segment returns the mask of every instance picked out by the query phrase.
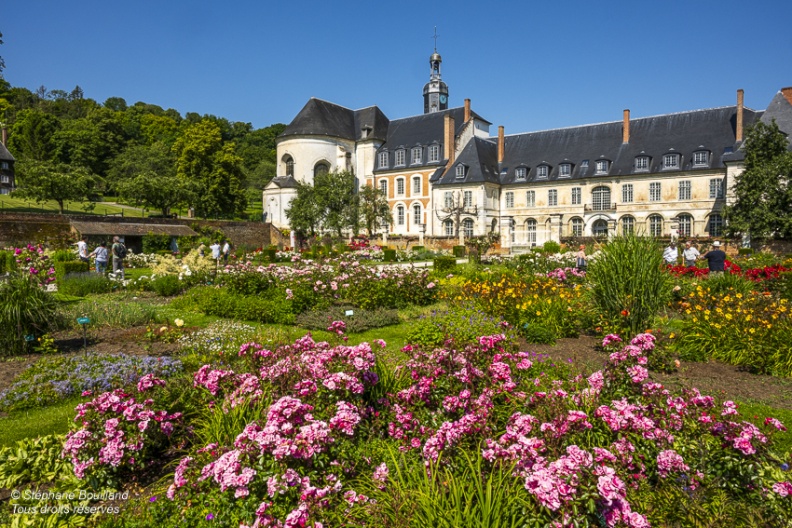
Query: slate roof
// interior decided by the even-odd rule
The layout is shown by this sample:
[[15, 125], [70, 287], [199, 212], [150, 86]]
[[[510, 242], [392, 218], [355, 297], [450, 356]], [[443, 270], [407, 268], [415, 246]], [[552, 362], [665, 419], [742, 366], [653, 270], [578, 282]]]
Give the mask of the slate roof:
[[[738, 146], [735, 141], [736, 105], [642, 118], [631, 118], [629, 143], [622, 144], [623, 121], [619, 121], [506, 136], [504, 161], [501, 166], [501, 184], [515, 183], [515, 170], [520, 166], [528, 168], [527, 182], [536, 181], [537, 166], [548, 165], [549, 180], [559, 179], [559, 166], [563, 163], [573, 164], [570, 179], [595, 177], [596, 160], [609, 160], [609, 170], [603, 177], [663, 172], [662, 163], [664, 154], [673, 153], [682, 154], [679, 170], [692, 170], [693, 152], [710, 151], [708, 168], [723, 168], [724, 155], [736, 150]], [[634, 169], [635, 158], [640, 155], [650, 156], [650, 169], [638, 172]], [[744, 127], [751, 125], [762, 113], [744, 108]], [[583, 160], [588, 160], [588, 166], [584, 168]]]
[[362, 130], [365, 125], [372, 128], [367, 138], [385, 140], [388, 128], [389, 120], [378, 107], [373, 106], [358, 110], [353, 110], [316, 98], [311, 98], [287, 127], [279, 137], [285, 137], [297, 135], [315, 135], [337, 137], [354, 141], [363, 139]]
[[[434, 185], [457, 185], [471, 183], [499, 183], [497, 156], [497, 144], [490, 140], [478, 137], [474, 137], [463, 149], [450, 167], [445, 173], [438, 171], [432, 176], [431, 180]], [[465, 167], [465, 176], [460, 178], [456, 176], [457, 168], [460, 164]]]
[[382, 141], [386, 141], [390, 121], [378, 107], [372, 106], [354, 112], [354, 125], [358, 140], [363, 139], [362, 132], [364, 126], [372, 127], [367, 139], [376, 139]]
[[774, 118], [779, 128], [779, 129], [790, 137], [792, 137], [792, 104], [779, 90], [760, 119], [764, 124], [770, 124]]
[[0, 144], [0, 160], [9, 161], [15, 161], [15, 159], [11, 153], [10, 153], [6, 147], [6, 146], [1, 143]]
[[274, 178], [269, 182], [279, 187], [282, 188], [298, 188], [298, 183], [293, 176], [278, 176]]

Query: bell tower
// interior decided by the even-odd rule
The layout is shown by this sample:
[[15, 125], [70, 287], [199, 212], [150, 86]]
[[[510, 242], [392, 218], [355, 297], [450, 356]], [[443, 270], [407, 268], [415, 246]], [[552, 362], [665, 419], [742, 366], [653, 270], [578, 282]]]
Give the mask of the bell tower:
[[441, 67], [442, 59], [436, 48], [437, 33], [435, 28], [435, 47], [434, 52], [430, 57], [430, 81], [423, 87], [424, 109], [424, 113], [429, 113], [441, 111], [448, 108], [448, 86], [441, 80]]

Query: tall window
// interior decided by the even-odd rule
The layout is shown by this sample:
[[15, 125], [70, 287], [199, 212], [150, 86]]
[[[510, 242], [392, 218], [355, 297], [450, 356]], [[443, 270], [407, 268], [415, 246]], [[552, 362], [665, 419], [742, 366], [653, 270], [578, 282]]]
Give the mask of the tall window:
[[405, 183], [404, 178], [397, 178], [396, 181], [396, 191], [397, 195], [402, 196], [405, 194]]
[[388, 153], [386, 152], [380, 152], [378, 156], [378, 164], [379, 168], [386, 168], [388, 165]]
[[609, 187], [603, 186], [598, 186], [592, 190], [593, 208], [596, 211], [607, 210], [611, 208], [611, 202], [610, 191]]
[[708, 151], [699, 151], [694, 153], [693, 158], [693, 165], [699, 167], [708, 165]]
[[549, 167], [545, 165], [541, 165], [537, 167], [537, 179], [548, 179]]
[[516, 222], [514, 219], [511, 219], [509, 223], [509, 234], [510, 242], [513, 243], [515, 242]]
[[454, 234], [454, 225], [452, 220], [448, 219], [443, 222], [443, 229], [445, 236], [453, 236]]
[[463, 207], [468, 208], [473, 206], [473, 195], [472, 191], [464, 191], [463, 196]]
[[630, 216], [626, 216], [621, 218], [622, 230], [622, 234], [625, 235], [633, 234], [635, 230], [635, 221], [634, 217]]
[[416, 147], [412, 149], [411, 163], [414, 164], [420, 164], [422, 161], [422, 148], [420, 147]]
[[526, 201], [527, 207], [535, 207], [535, 191], [527, 191], [526, 194]]
[[525, 224], [526, 230], [526, 243], [533, 245], [535, 245], [537, 241], [537, 221], [534, 219], [528, 219]]
[[639, 156], [635, 158], [635, 171], [649, 171], [649, 156]]
[[423, 223], [421, 207], [418, 203], [413, 206], [413, 226], [420, 227]]
[[548, 191], [548, 206], [557, 206], [558, 202], [558, 193], [556, 189], [551, 189], [549, 190]]
[[464, 178], [465, 174], [465, 166], [461, 164], [458, 164], [456, 168], [456, 178]]
[[398, 207], [397, 205], [397, 225], [401, 226], [405, 225], [405, 209], [403, 206], [399, 205]]
[[571, 228], [572, 236], [579, 237], [583, 236], [583, 228], [584, 224], [582, 219], [576, 217], [571, 220]]
[[723, 231], [723, 219], [721, 215], [717, 213], [712, 213], [709, 218], [708, 229], [710, 236], [716, 237], [717, 236], [721, 236]]
[[634, 199], [634, 193], [633, 184], [622, 184], [622, 203], [632, 203]]
[[604, 174], [608, 172], [609, 164], [610, 163], [606, 160], [597, 160], [596, 163], [596, 174]]
[[606, 220], [602, 219], [597, 219], [592, 225], [592, 235], [596, 237], [604, 237], [608, 235], [608, 224]]
[[463, 220], [462, 225], [464, 233], [465, 238], [472, 238], [474, 235], [474, 222], [471, 218], [467, 218]]
[[444, 194], [444, 206], [447, 210], [448, 209], [452, 208], [454, 204], [453, 196], [453, 192], [447, 190]]
[[412, 194], [415, 196], [420, 196], [421, 194], [421, 177], [417, 176], [414, 176], [412, 182], [413, 180], [413, 187]]
[[723, 179], [717, 178], [719, 179], [710, 179], [709, 184], [709, 195], [710, 199], [721, 199], [724, 197], [723, 186]]
[[679, 154], [667, 154], [663, 156], [663, 169], [675, 169], [679, 168]]
[[681, 200], [691, 200], [691, 180], [684, 180], [679, 182], [679, 186], [678, 199]]
[[314, 177], [316, 177], [328, 174], [330, 170], [330, 165], [325, 162], [320, 162], [315, 165], [314, 170]]
[[0, 183], [10, 183], [10, 177], [6, 175], [2, 175], [1, 177], [0, 175]]
[[433, 162], [438, 162], [440, 158], [439, 157], [439, 145], [431, 145], [429, 148], [429, 156], [428, 162], [432, 163]]
[[582, 202], [582, 191], [580, 187], [573, 187], [571, 190], [571, 204], [574, 205], [580, 205]]
[[515, 179], [519, 181], [523, 181], [525, 180], [527, 175], [527, 171], [526, 167], [518, 167], [515, 172]]
[[650, 236], [657, 237], [662, 236], [663, 230], [663, 218], [659, 215], [651, 215], [648, 220], [649, 222], [649, 232]]
[[506, 192], [505, 195], [506, 204], [506, 208], [513, 208], [514, 206], [514, 193], [512, 192]]
[[693, 219], [692, 215], [686, 214], [681, 214], [678, 216], [679, 228], [679, 235], [683, 237], [688, 237], [692, 235]]
[[379, 181], [380, 190], [387, 198], [388, 188], [388, 183], [386, 179], [383, 179]]
[[567, 163], [564, 163], [559, 166], [559, 177], [563, 178], [566, 177], [570, 177], [571, 173], [571, 164]]
[[651, 182], [649, 186], [649, 201], [661, 201], [661, 182]]
[[405, 150], [403, 149], [398, 149], [395, 153], [395, 166], [401, 166], [405, 165]]
[[294, 160], [291, 156], [287, 155], [286, 155], [283, 160], [285, 164], [286, 170], [286, 176], [289, 176], [294, 177]]

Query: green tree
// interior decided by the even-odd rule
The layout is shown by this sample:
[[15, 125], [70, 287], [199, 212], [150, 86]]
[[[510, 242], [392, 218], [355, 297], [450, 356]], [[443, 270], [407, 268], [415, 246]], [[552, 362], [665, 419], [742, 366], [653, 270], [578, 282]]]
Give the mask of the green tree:
[[151, 145], [132, 145], [123, 150], [119, 155], [112, 160], [108, 173], [109, 184], [115, 187], [116, 183], [131, 179], [141, 174], [148, 174], [155, 179], [175, 175], [175, 158], [170, 147], [162, 143], [156, 143]]
[[55, 157], [56, 145], [54, 138], [55, 134], [61, 126], [60, 122], [57, 118], [38, 109], [32, 108], [20, 111], [12, 128], [8, 142], [10, 150], [21, 160], [47, 161], [51, 160]]
[[772, 236], [783, 238], [792, 238], [792, 189], [789, 184], [792, 180], [792, 154], [789, 150], [789, 140], [774, 121], [770, 124], [759, 122], [748, 131], [744, 144], [745, 158], [745, 170], [736, 177], [732, 188], [735, 198], [734, 204], [725, 210], [729, 233], [746, 235], [753, 239], [760, 239]]
[[61, 128], [54, 134], [53, 139], [56, 146], [56, 157], [58, 161], [73, 165], [80, 165], [86, 167], [94, 173], [105, 176], [112, 160], [123, 148], [125, 141], [122, 123], [116, 112], [105, 108], [97, 108], [84, 118], [64, 120]]
[[316, 189], [312, 186], [298, 181], [297, 195], [290, 203], [285, 213], [289, 221], [290, 227], [297, 235], [298, 239], [303, 239], [309, 236], [314, 237], [321, 228], [324, 217], [324, 212], [322, 208], [318, 203]]
[[357, 235], [358, 223], [358, 197], [356, 191], [356, 179], [353, 173], [345, 171], [330, 173], [322, 173], [315, 175], [314, 184], [318, 204], [323, 211], [323, 228], [334, 232], [341, 239], [344, 229], [350, 229]]
[[378, 189], [369, 185], [365, 185], [360, 188], [359, 195], [359, 212], [362, 223], [370, 238], [380, 225], [393, 223], [392, 216], [385, 193]]
[[246, 205], [246, 199], [244, 191], [245, 181], [241, 158], [236, 155], [233, 143], [223, 145], [219, 126], [210, 120], [204, 120], [189, 125], [173, 147], [173, 151], [176, 156], [176, 176], [181, 178], [185, 186], [190, 192], [190, 202], [198, 216], [222, 216], [242, 214]]
[[186, 203], [189, 194], [185, 188], [182, 180], [173, 175], [169, 176], [164, 176], [150, 172], [143, 172], [132, 178], [119, 182], [116, 187], [120, 195], [125, 201], [140, 206], [161, 211], [161, 215], [169, 215], [172, 208]]
[[19, 183], [19, 187], [12, 195], [41, 202], [52, 200], [57, 202], [61, 215], [64, 211], [64, 204], [65, 200], [87, 202], [83, 207], [87, 210], [93, 209], [93, 202], [98, 200], [98, 190], [100, 179], [83, 167], [43, 161], [24, 161], [17, 164]]

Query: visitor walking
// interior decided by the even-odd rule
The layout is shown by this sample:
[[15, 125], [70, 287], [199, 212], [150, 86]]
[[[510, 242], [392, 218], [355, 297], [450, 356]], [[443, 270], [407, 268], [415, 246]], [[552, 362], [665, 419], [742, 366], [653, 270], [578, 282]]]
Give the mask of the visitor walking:
[[230, 241], [226, 240], [223, 246], [222, 250], [222, 254], [225, 266], [226, 264], [227, 266], [229, 255], [231, 250], [231, 246]]
[[666, 263], [671, 266], [677, 265], [678, 261], [679, 254], [675, 242], [671, 241], [665, 249], [663, 253], [663, 258]]
[[90, 256], [95, 258], [95, 267], [96, 273], [101, 274], [106, 273], [108, 261], [108, 253], [106, 245], [106, 242], [102, 241], [93, 251]]
[[120, 274], [121, 279], [124, 281], [125, 277], [123, 260], [126, 256], [127, 250], [124, 244], [118, 236], [113, 237], [113, 244], [111, 248], [112, 258], [113, 273], [116, 277]]
[[692, 247], [691, 242], [685, 242], [685, 248], [683, 251], [683, 257], [686, 267], [690, 267], [695, 266], [695, 261], [700, 255], [699, 251], [694, 247]]
[[576, 268], [581, 271], [585, 271], [587, 268], [587, 262], [588, 258], [585, 252], [585, 246], [586, 245], [582, 244], [579, 246], [579, 250], [576, 255]]
[[88, 254], [87, 243], [87, 237], [83, 235], [77, 243], [78, 254], [79, 260], [86, 263], [90, 263], [90, 259]]
[[725, 268], [726, 255], [724, 251], [721, 250], [721, 244], [718, 240], [712, 243], [712, 249], [699, 257], [708, 261], [708, 265], [710, 273], [720, 273], [724, 272]]
[[216, 261], [216, 263], [219, 261], [220, 257], [220, 253], [221, 247], [219, 241], [215, 241], [212, 245], [210, 245], [211, 254], [212, 258]]

